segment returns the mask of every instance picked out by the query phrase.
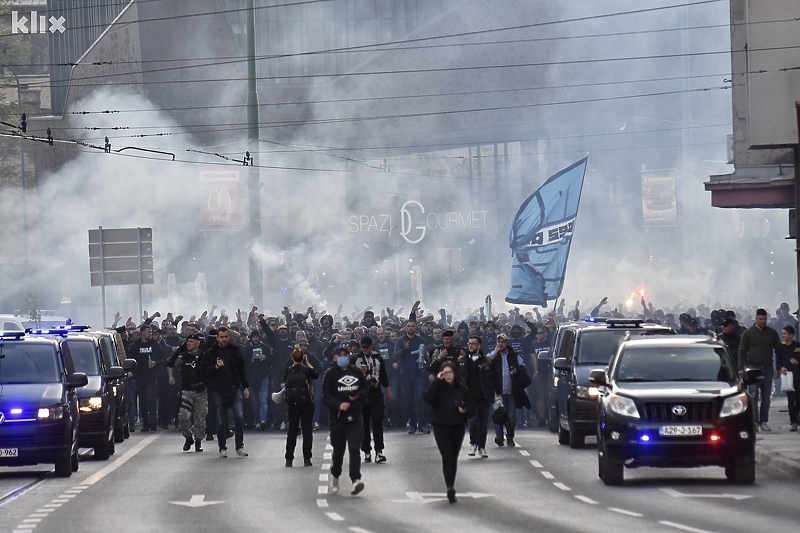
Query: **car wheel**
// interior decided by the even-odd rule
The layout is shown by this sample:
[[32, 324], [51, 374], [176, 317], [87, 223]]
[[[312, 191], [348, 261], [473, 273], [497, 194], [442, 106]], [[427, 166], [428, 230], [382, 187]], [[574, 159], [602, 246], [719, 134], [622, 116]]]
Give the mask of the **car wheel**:
[[743, 463], [736, 463], [725, 467], [725, 472], [726, 476], [732, 483], [741, 484], [752, 484], [755, 482], [756, 470], [756, 464], [755, 459], [751, 457]]
[[560, 422], [561, 421], [557, 421], [558, 425], [558, 431], [557, 429], [558, 436], [558, 440], [559, 444], [564, 445], [568, 444], [570, 441], [570, 433], [568, 430], [564, 429]]
[[117, 420], [119, 421], [115, 421], [114, 428], [113, 439], [115, 443], [122, 443], [125, 439], [124, 429], [124, 425], [122, 420]]
[[622, 463], [618, 463], [613, 461], [608, 454], [603, 451], [598, 451], [598, 470], [599, 476], [605, 485], [621, 485], [624, 480], [624, 467]]
[[71, 471], [73, 472], [77, 472], [79, 468], [79, 454], [77, 448], [70, 458], [70, 463]]
[[112, 437], [109, 441], [109, 451], [110, 455], [114, 455], [116, 450], [115, 441], [115, 440], [112, 435]]
[[559, 425], [559, 421], [557, 409], [551, 409], [549, 421], [549, 431], [552, 433], [557, 433]]
[[55, 462], [55, 477], [62, 477], [66, 478], [71, 476], [73, 471], [71, 467], [71, 458], [72, 457], [68, 456]]
[[104, 441], [101, 445], [94, 447], [94, 457], [99, 460], [108, 460], [111, 454], [110, 445], [109, 441]]
[[573, 428], [570, 417], [568, 422], [570, 429], [568, 442], [571, 449], [583, 448], [585, 444], [585, 435]]

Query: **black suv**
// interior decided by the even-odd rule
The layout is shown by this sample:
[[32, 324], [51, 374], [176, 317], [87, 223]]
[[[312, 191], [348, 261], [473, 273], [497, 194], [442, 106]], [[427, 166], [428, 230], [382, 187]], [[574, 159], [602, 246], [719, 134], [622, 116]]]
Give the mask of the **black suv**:
[[74, 371], [71, 353], [66, 339], [61, 337], [40, 337], [27, 335], [23, 332], [0, 332], [0, 466], [20, 466], [54, 462], [56, 476], [68, 477], [78, 469], [78, 439], [79, 415], [76, 389], [87, 384], [88, 380], [85, 374]]
[[603, 390], [599, 398], [598, 439], [598, 474], [606, 486], [623, 483], [623, 467], [634, 468], [640, 466], [665, 467], [723, 466], [727, 478], [736, 483], [753, 483], [755, 479], [756, 414], [753, 401], [746, 391], [746, 386], [764, 379], [763, 370], [747, 367], [740, 379], [734, 362], [722, 342], [711, 338], [692, 336], [676, 336], [624, 341], [606, 369], [591, 372], [590, 381]]
[[638, 337], [649, 335], [671, 335], [675, 333], [670, 327], [653, 324], [648, 324], [638, 319], [609, 319], [592, 325], [574, 324], [564, 329], [558, 352], [555, 355], [554, 367], [557, 372], [556, 393], [556, 410], [554, 414], [558, 422], [557, 430], [559, 444], [569, 444], [571, 448], [579, 448], [585, 445], [585, 436], [595, 434], [597, 423], [597, 406], [598, 388], [589, 382], [590, 371], [600, 368], [605, 368], [622, 340], [629, 336]]

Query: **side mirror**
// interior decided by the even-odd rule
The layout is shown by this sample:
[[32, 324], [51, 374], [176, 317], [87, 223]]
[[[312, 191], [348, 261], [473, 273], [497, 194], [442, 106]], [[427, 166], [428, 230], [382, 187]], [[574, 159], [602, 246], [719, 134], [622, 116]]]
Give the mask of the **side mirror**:
[[765, 379], [765, 375], [763, 371], [760, 367], [745, 367], [743, 374], [743, 381], [745, 385], [749, 385], [758, 383]]
[[606, 370], [600, 369], [595, 369], [590, 372], [589, 377], [589, 382], [599, 386], [603, 386], [607, 385], [607, 377]]
[[69, 381], [68, 386], [70, 388], [78, 388], [86, 386], [88, 383], [88, 379], [85, 373], [79, 372], [74, 372]]
[[107, 375], [108, 378], [116, 379], [121, 378], [125, 375], [125, 370], [120, 366], [112, 366], [109, 370], [108, 374]]
[[131, 358], [130, 359], [126, 359], [123, 363], [122, 368], [127, 372], [134, 371], [137, 367], [137, 362], [135, 359]]
[[558, 370], [561, 370], [568, 371], [571, 369], [567, 359], [562, 357], [558, 358], [554, 361], [554, 368]]

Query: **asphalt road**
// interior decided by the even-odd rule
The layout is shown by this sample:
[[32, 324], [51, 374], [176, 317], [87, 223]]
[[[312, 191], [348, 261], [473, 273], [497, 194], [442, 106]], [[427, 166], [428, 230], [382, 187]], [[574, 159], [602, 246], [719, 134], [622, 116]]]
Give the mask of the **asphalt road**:
[[339, 495], [328, 494], [329, 454], [325, 431], [314, 432], [314, 467], [284, 468], [283, 455], [285, 432], [246, 432], [245, 441], [250, 457], [218, 459], [215, 444], [207, 441], [205, 453], [181, 452], [182, 438], [177, 432], [135, 433], [109, 461], [97, 461], [86, 455], [78, 472], [68, 479], [54, 478], [47, 465], [22, 469], [0, 469], [0, 531], [20, 533], [109, 532], [158, 532], [215, 533], [232, 531], [322, 531], [364, 533], [439, 531], [492, 531], [583, 532], [593, 530], [668, 532], [750, 532], [768, 527], [770, 532], [794, 531], [800, 519], [797, 479], [759, 467], [756, 485], [738, 486], [727, 483], [722, 468], [626, 470], [626, 483], [620, 487], [605, 487], [597, 477], [596, 449], [591, 438], [582, 451], [558, 445], [555, 435], [541, 430], [521, 430], [516, 448], [498, 448], [491, 443], [488, 459], [468, 458], [463, 447], [456, 486], [459, 500], [454, 506], [446, 501], [439, 457], [432, 436], [387, 432], [387, 464], [368, 464], [361, 467], [366, 489], [361, 495], [352, 498], [345, 468]]

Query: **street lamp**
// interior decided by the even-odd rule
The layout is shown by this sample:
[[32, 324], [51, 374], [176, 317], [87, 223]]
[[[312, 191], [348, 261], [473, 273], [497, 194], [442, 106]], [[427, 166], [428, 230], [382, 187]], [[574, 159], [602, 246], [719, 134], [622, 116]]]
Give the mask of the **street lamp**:
[[[27, 265], [29, 257], [28, 252], [28, 236], [27, 213], [27, 196], [25, 171], [24, 132], [20, 137], [21, 169], [22, 202], [23, 218], [23, 238], [24, 264]], [[13, 68], [8, 65], [0, 64], [0, 68], [8, 69], [12, 74], [15, 79], [17, 90], [18, 99], [17, 100], [20, 120], [23, 113], [21, 101], [21, 94], [19, 78]]]

